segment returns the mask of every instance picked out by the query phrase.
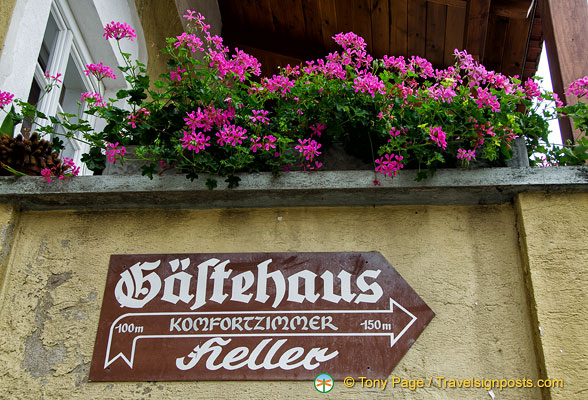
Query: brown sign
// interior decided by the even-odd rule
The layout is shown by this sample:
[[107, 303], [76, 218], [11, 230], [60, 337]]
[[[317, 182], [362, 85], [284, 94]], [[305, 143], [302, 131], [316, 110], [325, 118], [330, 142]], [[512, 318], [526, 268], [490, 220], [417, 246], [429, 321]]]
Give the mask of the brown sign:
[[121, 255], [111, 257], [89, 379], [95, 381], [230, 380], [312, 380], [320, 373], [328, 373], [338, 381], [347, 376], [385, 379], [435, 315], [432, 311], [379, 252], [363, 253], [253, 253], [223, 254]]

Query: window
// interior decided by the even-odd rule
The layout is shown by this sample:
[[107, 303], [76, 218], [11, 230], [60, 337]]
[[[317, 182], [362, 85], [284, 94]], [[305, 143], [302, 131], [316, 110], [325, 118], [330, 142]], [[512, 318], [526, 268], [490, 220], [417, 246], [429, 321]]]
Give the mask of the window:
[[[41, 47], [38, 58], [33, 81], [29, 95], [29, 103], [33, 104], [39, 102], [38, 107], [40, 111], [47, 115], [59, 116], [60, 113], [69, 113], [82, 116], [84, 103], [80, 106], [78, 102], [82, 93], [88, 91], [104, 93], [104, 89], [98, 81], [84, 74], [85, 65], [91, 63], [88, 51], [70, 9], [65, 1], [56, 0], [52, 4]], [[77, 165], [81, 166], [80, 174], [86, 174], [90, 173], [80, 160], [82, 155], [87, 149], [87, 145], [77, 140], [60, 137], [65, 147], [60, 156], [72, 158]], [[47, 73], [53, 76], [58, 76], [62, 83], [43, 95], [43, 89], [48, 83]], [[54, 127], [57, 131], [65, 132], [59, 123]], [[84, 118], [89, 120], [93, 124], [96, 120], [87, 114]]]

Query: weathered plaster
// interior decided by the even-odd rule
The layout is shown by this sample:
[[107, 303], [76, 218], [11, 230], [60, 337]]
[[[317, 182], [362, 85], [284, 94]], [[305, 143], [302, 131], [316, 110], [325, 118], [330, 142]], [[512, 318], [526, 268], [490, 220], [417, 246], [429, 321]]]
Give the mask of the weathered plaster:
[[[392, 376], [423, 378], [442, 376], [449, 378], [538, 378], [537, 363], [518, 245], [514, 210], [511, 205], [465, 207], [443, 206], [303, 208], [143, 211], [24, 211], [20, 217], [4, 295], [6, 301], [0, 317], [0, 398], [136, 399], [235, 398], [243, 399], [266, 398], [386, 398], [485, 399], [490, 397], [484, 389], [442, 389], [435, 387], [415, 391], [389, 387], [384, 391], [359, 388], [347, 389], [339, 382], [329, 395], [317, 393], [310, 382], [201, 382], [87, 383], [88, 366], [91, 359], [110, 254], [140, 253], [303, 251], [380, 251], [395, 267], [436, 313], [435, 318], [393, 372]], [[508, 389], [497, 394], [499, 399], [540, 399], [542, 394], [536, 389]]]
[[10, 252], [12, 248], [15, 227], [18, 221], [19, 211], [15, 205], [9, 204], [0, 204], [0, 308], [1, 310], [4, 297], [3, 295], [3, 291]]
[[539, 354], [544, 372], [549, 378], [564, 378], [565, 390], [552, 389], [550, 395], [554, 399], [586, 399], [588, 395], [588, 276], [587, 272], [588, 260], [588, 193], [520, 193], [517, 203], [523, 260], [527, 272], [535, 320], [535, 330], [539, 347]]
[[17, 0], [4, 0], [0, 2], [0, 55], [4, 46], [4, 43], [9, 26], [11, 21], [12, 15], [13, 10]]

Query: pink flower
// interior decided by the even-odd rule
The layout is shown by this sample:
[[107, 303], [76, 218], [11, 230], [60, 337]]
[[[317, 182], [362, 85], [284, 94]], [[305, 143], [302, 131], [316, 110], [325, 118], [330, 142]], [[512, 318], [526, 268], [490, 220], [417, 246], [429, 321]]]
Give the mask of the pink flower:
[[14, 97], [14, 95], [8, 92], [4, 92], [0, 91], [0, 109], [7, 105], [11, 103]]
[[556, 93], [552, 93], [553, 98], [556, 104], [556, 107], [559, 108], [563, 107], [564, 105], [564, 104]]
[[326, 125], [321, 123], [320, 123], [315, 126], [310, 126], [311, 131], [311, 136], [315, 135], [315, 134], [319, 137], [321, 136], [322, 132], [322, 131], [326, 129]]
[[234, 118], [236, 110], [230, 105], [227, 110], [217, 109], [212, 105], [203, 110], [199, 107], [197, 110], [187, 114], [188, 118], [183, 118], [187, 125], [194, 133], [197, 128], [202, 128], [206, 132], [211, 131], [214, 125], [216, 127], [220, 127]]
[[122, 157], [126, 152], [126, 148], [123, 146], [120, 147], [122, 148], [118, 148], [119, 143], [117, 141], [115, 144], [106, 142], [106, 155], [109, 162], [115, 162], [118, 154]]
[[210, 28], [210, 25], [205, 25], [204, 23], [205, 17], [200, 13], [198, 13], [195, 17], [194, 15], [196, 11], [194, 11], [187, 9], [186, 12], [188, 14], [184, 14], [183, 17], [184, 18], [188, 19], [189, 21], [194, 20], [196, 25], [197, 26], [201, 28], [205, 33], [208, 33], [208, 29]]
[[446, 133], [442, 131], [442, 127], [430, 127], [429, 137], [440, 147], [445, 150], [447, 146], [446, 139]]
[[46, 168], [45, 168], [41, 171], [41, 175], [44, 177], [43, 180], [44, 182], [51, 183], [52, 181], [50, 177], [51, 177], [52, 172], [50, 169]]
[[311, 163], [304, 165], [304, 170], [316, 170], [320, 169], [323, 165], [324, 164], [318, 161], [315, 161], [314, 164]]
[[354, 81], [353, 87], [356, 93], [360, 90], [362, 93], [367, 92], [374, 98], [376, 93], [386, 94], [384, 82], [382, 81], [376, 76], [368, 72], [355, 78]]
[[261, 149], [262, 145], [261, 140], [262, 142], [262, 138], [260, 137], [251, 137], [250, 140], [252, 144], [250, 147], [250, 150], [255, 153], [256, 153], [258, 149]]
[[322, 153], [317, 150], [321, 148], [321, 144], [317, 143], [314, 139], [298, 139], [299, 145], [295, 146], [295, 149], [299, 150], [306, 159], [308, 161], [321, 154]]
[[588, 76], [579, 79], [573, 82], [566, 91], [565, 93], [567, 96], [571, 95], [575, 96], [579, 98], [588, 95]]
[[120, 40], [124, 38], [129, 38], [132, 42], [136, 36], [134, 29], [130, 27], [127, 23], [123, 23], [111, 21], [111, 23], [106, 25], [103, 36], [107, 39], [113, 38], [117, 40]]
[[106, 104], [103, 99], [98, 93], [92, 92], [83, 92], [80, 101], [84, 102], [85, 101], [89, 103], [93, 103], [95, 107], [106, 107]]
[[277, 145], [273, 144], [277, 141], [277, 138], [272, 135], [268, 135], [263, 137], [264, 142], [263, 146], [264, 150], [268, 151], [271, 149], [275, 149]]
[[193, 150], [196, 154], [201, 150], [205, 150], [205, 148], [210, 146], [210, 136], [205, 136], [201, 131], [197, 134], [184, 131], [184, 137], [179, 141], [183, 142], [182, 147], [189, 149], [187, 150]]
[[[403, 156], [392, 154], [385, 154], [384, 157], [375, 160], [375, 163], [378, 164], [375, 169], [375, 171], [387, 176], [391, 177], [396, 176], [398, 171], [405, 166], [400, 162], [403, 160]], [[376, 180], [373, 185], [376, 185]]]
[[215, 135], [220, 138], [217, 139], [217, 143], [222, 146], [225, 144], [230, 144], [235, 147], [238, 144], [242, 144], [242, 141], [248, 137], [244, 134], [248, 131], [241, 127], [236, 126], [231, 124], [226, 124], [222, 126], [224, 127]]
[[437, 83], [431, 87], [427, 90], [428, 95], [436, 100], [446, 103], [451, 103], [457, 95], [453, 87], [446, 87], [441, 84]]
[[254, 122], [258, 121], [267, 125], [269, 125], [269, 118], [267, 118], [267, 116], [269, 112], [264, 110], [252, 110], [252, 113], [255, 115], [248, 118], [253, 122]]
[[291, 88], [295, 87], [295, 81], [291, 80], [284, 76], [274, 74], [272, 78], [265, 78], [264, 85], [267, 90], [272, 93], [279, 89], [282, 89], [282, 96], [285, 96], [286, 94], [291, 92]]
[[478, 108], [482, 108], [485, 106], [489, 106], [493, 112], [500, 112], [500, 104], [496, 96], [494, 95], [486, 88], [483, 89], [478, 87], [477, 90], [477, 99], [475, 99], [475, 102], [478, 106]]
[[139, 119], [150, 115], [150, 112], [145, 108], [141, 108], [135, 113], [128, 116], [126, 117], [131, 121], [127, 123], [133, 127], [131, 128], [136, 128], [136, 123], [139, 122]]
[[172, 71], [170, 72], [171, 78], [172, 81], [176, 79], [179, 83], [182, 79], [182, 75], [185, 71], [186, 73], [186, 69], [182, 69], [181, 66], [178, 66], [176, 71]]
[[187, 14], [183, 15], [183, 18], [185, 18], [189, 20], [196, 20], [196, 17], [194, 15], [196, 11], [193, 11], [188, 9], [186, 10]]
[[51, 76], [49, 71], [48, 71], [43, 75], [48, 79], [50, 79], [60, 83], [62, 83], [62, 80], [58, 79], [63, 75], [61, 73], [57, 73], [57, 75], [53, 76]]
[[366, 43], [364, 39], [352, 32], [344, 34], [340, 33], [332, 37], [338, 44], [342, 46], [344, 50], [344, 54], [341, 56], [334, 54], [330, 57], [329, 61], [338, 61], [343, 65], [350, 65], [356, 68], [357, 71], [366, 71], [373, 59], [366, 51]]
[[540, 85], [531, 78], [530, 78], [525, 82], [524, 87], [524, 89], [528, 99], [538, 98], [541, 96], [541, 92], [539, 86]]
[[98, 64], [87, 64], [86, 67], [87, 69], [83, 72], [88, 76], [91, 74], [95, 76], [99, 81], [105, 78], [109, 78], [116, 79], [116, 76], [111, 68], [105, 65], [104, 66], [102, 62]]
[[[74, 176], [78, 176], [79, 174], [80, 167], [75, 166], [73, 159], [64, 156], [63, 160], [64, 172], [72, 174]], [[65, 177], [61, 176], [60, 175], [59, 179], [63, 179]]]
[[193, 53], [197, 50], [204, 51], [203, 46], [202, 48], [203, 43], [201, 39], [194, 34], [187, 34], [185, 31], [182, 35], [176, 37], [177, 40], [174, 44], [176, 49], [185, 44]]
[[475, 151], [473, 150], [466, 150], [459, 148], [458, 150], [457, 159], [458, 159], [469, 162], [473, 159], [475, 159]]
[[[403, 128], [399, 129], [395, 127], [391, 127], [393, 128], [389, 131], [389, 133], [392, 137], [396, 137], [400, 135], [401, 134], [406, 135], [406, 133], [408, 130], [408, 128]], [[392, 138], [388, 140], [388, 144], [392, 142]]]
[[427, 78], [435, 76], [434, 71], [432, 64], [424, 58], [417, 56], [412, 56], [409, 60], [408, 71], [419, 74], [423, 78]]

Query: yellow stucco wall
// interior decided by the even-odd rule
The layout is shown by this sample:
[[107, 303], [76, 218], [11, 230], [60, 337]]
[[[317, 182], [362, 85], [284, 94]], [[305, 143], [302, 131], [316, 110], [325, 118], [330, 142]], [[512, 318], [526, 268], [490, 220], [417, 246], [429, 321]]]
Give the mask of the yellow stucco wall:
[[17, 222], [19, 214], [17, 209], [15, 206], [7, 204], [0, 204], [0, 308], [1, 310], [1, 305], [4, 298], [2, 295], [4, 285], [7, 266], [12, 245], [15, 226]]
[[0, 54], [1, 54], [9, 27], [12, 16], [13, 10], [17, 0], [2, 0], [0, 3]]
[[[393, 376], [416, 379], [443, 376], [449, 378], [538, 378], [538, 363], [535, 355], [531, 318], [527, 301], [513, 205], [486, 207], [397, 207], [307, 208], [189, 211], [22, 212], [18, 222], [2, 295], [4, 300], [0, 313], [0, 399], [92, 399], [281, 398], [382, 398], [489, 399], [488, 391], [481, 389], [444, 389], [433, 387], [412, 392], [407, 389], [347, 389], [340, 383], [327, 395], [316, 392], [311, 382], [211, 382], [87, 383], [87, 378], [96, 332], [110, 254], [137, 253], [327, 251], [380, 251], [435, 312], [436, 316], [393, 372]], [[539, 389], [509, 389], [497, 394], [499, 399], [540, 399]]]
[[565, 379], [565, 390], [551, 390], [552, 399], [581, 400], [588, 398], [588, 198], [588, 193], [568, 194], [525, 193], [520, 195], [517, 204], [519, 211], [519, 223], [523, 246], [523, 257], [525, 268], [528, 272], [529, 283], [532, 293], [532, 303], [536, 317], [539, 346], [547, 376]]

